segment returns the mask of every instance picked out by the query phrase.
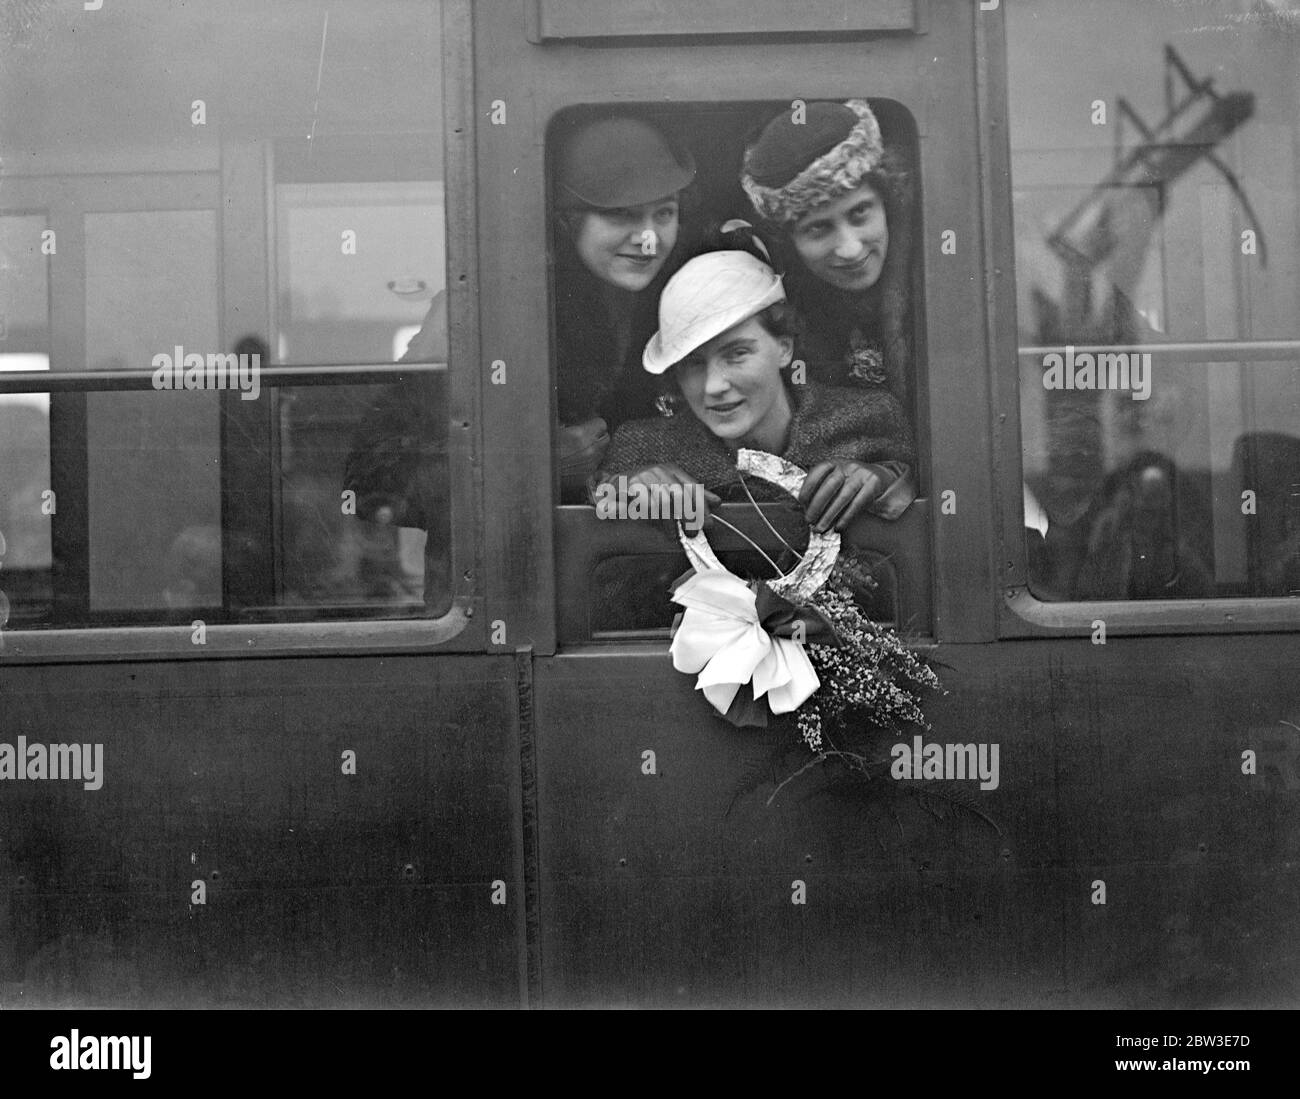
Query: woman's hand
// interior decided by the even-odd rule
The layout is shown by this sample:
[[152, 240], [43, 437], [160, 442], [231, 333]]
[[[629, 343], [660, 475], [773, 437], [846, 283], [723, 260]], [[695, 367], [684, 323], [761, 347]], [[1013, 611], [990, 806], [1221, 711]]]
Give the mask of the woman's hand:
[[[721, 504], [721, 498], [706, 489], [681, 467], [671, 463], [664, 463], [642, 469], [626, 476], [626, 486], [630, 497], [634, 486], [642, 486], [648, 492], [651, 512], [663, 518], [682, 521], [693, 534], [698, 531], [709, 514], [709, 509]], [[681, 486], [680, 491], [673, 492], [670, 486]], [[624, 498], [619, 504], [626, 506], [628, 501]], [[674, 504], [674, 495], [681, 503]]]
[[582, 489], [599, 468], [610, 442], [606, 421], [599, 417], [592, 417], [578, 424], [561, 426], [559, 430], [558, 446], [561, 468], [562, 485], [566, 488]]
[[809, 472], [798, 495], [798, 501], [804, 508], [806, 521], [814, 531], [821, 532], [831, 529], [841, 532], [879, 496], [886, 487], [877, 473], [862, 463], [846, 459], [834, 459], [817, 464]]

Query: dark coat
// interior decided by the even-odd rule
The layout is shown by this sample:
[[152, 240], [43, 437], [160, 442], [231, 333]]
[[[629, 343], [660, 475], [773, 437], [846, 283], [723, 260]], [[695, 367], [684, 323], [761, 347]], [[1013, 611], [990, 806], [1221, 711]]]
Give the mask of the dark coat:
[[[910, 428], [899, 402], [883, 388], [836, 388], [810, 383], [790, 387], [795, 406], [788, 443], [782, 457], [806, 470], [827, 459], [844, 458], [867, 463], [889, 486], [868, 510], [888, 519], [902, 514], [916, 494], [911, 468], [916, 456]], [[688, 410], [673, 416], [627, 422], [615, 433], [600, 479], [608, 480], [658, 464], [675, 463], [724, 499], [746, 501], [745, 487], [756, 501], [787, 499], [782, 489], [755, 478], [739, 479], [732, 450]], [[592, 575], [592, 628], [603, 630], [647, 629], [668, 626], [677, 608], [668, 599], [669, 586], [682, 570], [682, 557], [645, 554], [612, 558]], [[866, 614], [886, 620], [893, 612], [893, 587], [878, 592], [853, 584], [855, 595]], [[746, 551], [720, 554], [723, 564], [739, 575], [771, 575]], [[875, 554], [849, 550], [859, 573], [872, 573]]]
[[557, 275], [556, 346], [557, 410], [561, 425], [576, 425], [596, 416], [604, 419], [611, 434], [623, 421], [654, 415], [656, 398], [661, 390], [659, 379], [641, 369], [642, 350], [657, 328], [657, 301], [664, 279], [657, 279], [651, 286], [632, 297], [631, 323], [622, 343], [593, 279], [584, 272], [570, 272], [567, 278]]
[[387, 509], [383, 519], [394, 525], [428, 530], [446, 510], [446, 377], [440, 374], [420, 374], [384, 388], [369, 407], [354, 436], [345, 470], [343, 487], [357, 493], [357, 514], [364, 519], [376, 519], [381, 509]]
[[[887, 483], [907, 476], [916, 459], [911, 429], [899, 401], [880, 387], [853, 388], [824, 386], [813, 382], [789, 387], [794, 408], [787, 445], [781, 457], [806, 470], [822, 461], [840, 457], [880, 467], [877, 471]], [[743, 495], [735, 467], [734, 452], [688, 410], [675, 415], [627, 422], [614, 434], [601, 475], [602, 481], [667, 462], [679, 466], [710, 490], [726, 497], [736, 490]], [[757, 481], [749, 486], [756, 498], [776, 499], [784, 495], [780, 489]]]

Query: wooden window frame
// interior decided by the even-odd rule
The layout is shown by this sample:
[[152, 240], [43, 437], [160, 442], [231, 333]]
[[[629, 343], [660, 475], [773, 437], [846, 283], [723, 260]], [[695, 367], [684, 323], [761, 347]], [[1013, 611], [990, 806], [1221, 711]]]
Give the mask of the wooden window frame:
[[1231, 597], [1208, 599], [1048, 602], [1039, 599], [1030, 592], [1024, 528], [1018, 329], [1017, 325], [1009, 113], [1009, 73], [1004, 19], [1000, 9], [976, 20], [976, 62], [979, 74], [980, 146], [984, 197], [985, 281], [989, 302], [988, 358], [993, 392], [988, 435], [993, 441], [989, 463], [997, 475], [995, 504], [999, 551], [995, 563], [997, 638], [1091, 636], [1099, 619], [1109, 636], [1185, 634], [1221, 634], [1300, 631], [1300, 599], [1285, 597]]
[[[473, 25], [470, 0], [442, 0], [442, 21], [447, 227], [447, 287], [450, 345], [448, 443], [452, 596], [449, 610], [439, 618], [371, 619], [209, 624], [204, 645], [193, 644], [190, 626], [122, 626], [5, 630], [5, 663], [41, 663], [283, 656], [308, 653], [483, 651], [488, 638], [482, 608], [482, 429], [479, 351]], [[269, 178], [257, 180], [257, 151], [246, 145], [233, 147], [218, 172], [6, 176], [2, 213], [44, 213], [58, 237], [58, 252], [50, 260], [50, 374], [39, 378], [0, 374], [0, 391], [51, 391], [51, 439], [74, 440], [51, 448], [52, 482], [59, 503], [52, 532], [54, 558], [71, 578], [55, 619], [86, 619], [89, 593], [85, 392], [151, 388], [146, 377], [124, 378], [121, 372], [58, 371], [58, 363], [86, 364], [84, 213], [139, 210], [212, 209], [218, 218], [221, 255], [219, 320], [225, 343], [251, 328], [271, 332], [270, 268], [262, 249], [273, 250]], [[227, 393], [222, 415], [223, 539], [228, 534], [226, 447], [234, 425], [230, 413], [253, 416], [250, 426], [270, 440], [271, 402], [242, 402]], [[393, 364], [355, 364], [288, 369], [283, 372], [296, 385], [345, 376], [358, 382], [401, 373]], [[269, 470], [263, 504], [272, 502]], [[223, 566], [223, 596], [229, 592]], [[268, 188], [260, 204], [256, 191]]]

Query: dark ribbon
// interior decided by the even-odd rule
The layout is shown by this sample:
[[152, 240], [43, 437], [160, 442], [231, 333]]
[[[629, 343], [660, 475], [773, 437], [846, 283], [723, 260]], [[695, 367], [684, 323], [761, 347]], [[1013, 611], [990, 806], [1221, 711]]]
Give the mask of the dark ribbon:
[[796, 623], [803, 623], [803, 640], [837, 647], [842, 646], [843, 642], [828, 619], [815, 607], [809, 604], [798, 606], [774, 592], [763, 582], [758, 582], [756, 588], [756, 612], [763, 628], [773, 635], [790, 638], [796, 635]]

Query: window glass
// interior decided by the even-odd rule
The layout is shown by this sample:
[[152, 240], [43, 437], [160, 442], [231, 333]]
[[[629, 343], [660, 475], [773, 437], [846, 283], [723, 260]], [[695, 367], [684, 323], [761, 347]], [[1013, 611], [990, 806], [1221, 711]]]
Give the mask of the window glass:
[[1300, 119], [1295, 110], [1300, 81], [1295, 51], [1300, 15], [1277, 6], [1223, 2], [1143, 5], [1140, 18], [1124, 0], [1048, 1], [1006, 6], [1026, 523], [1031, 590], [1046, 600], [1197, 598], [1300, 595], [1300, 194]]
[[[445, 610], [449, 589], [449, 507], [445, 442], [445, 374], [435, 372], [381, 385], [289, 387], [280, 390], [280, 464], [279, 573], [281, 601], [291, 606], [342, 609], [359, 604], [386, 605], [391, 613]], [[340, 484], [356, 497], [345, 510], [340, 505]]]
[[[218, 608], [221, 603], [219, 392], [160, 392], [86, 394], [86, 457], [91, 611], [140, 611], [160, 609], [181, 595], [176, 585], [184, 582], [186, 605]], [[215, 210], [89, 213], [84, 217], [87, 366], [92, 370], [119, 370], [147, 366], [162, 349], [218, 347], [218, 254]], [[179, 553], [196, 558], [184, 578], [168, 576]]]
[[[276, 346], [279, 360], [288, 363], [336, 363], [381, 361], [392, 357], [397, 333], [414, 326], [418, 329], [433, 297], [445, 289], [445, 219], [442, 182], [434, 179], [401, 181], [372, 180], [338, 182], [318, 170], [315, 182], [278, 183], [275, 192], [277, 218], [278, 338]], [[296, 176], [307, 166], [292, 163]], [[426, 171], [441, 170], [428, 162]]]
[[[400, 0], [212, 0], [201, 5], [117, 0], [93, 12], [76, 5], [29, 4], [0, 24], [0, 138], [10, 185], [0, 189], [0, 371], [102, 372], [104, 384], [0, 396], [0, 577], [13, 627], [168, 623], [201, 615], [207, 622], [436, 615], [450, 606], [450, 508], [447, 463], [446, 197], [444, 180], [441, 3]], [[47, 227], [58, 232], [58, 247], [41, 250]], [[121, 372], [143, 378], [123, 389]]]

